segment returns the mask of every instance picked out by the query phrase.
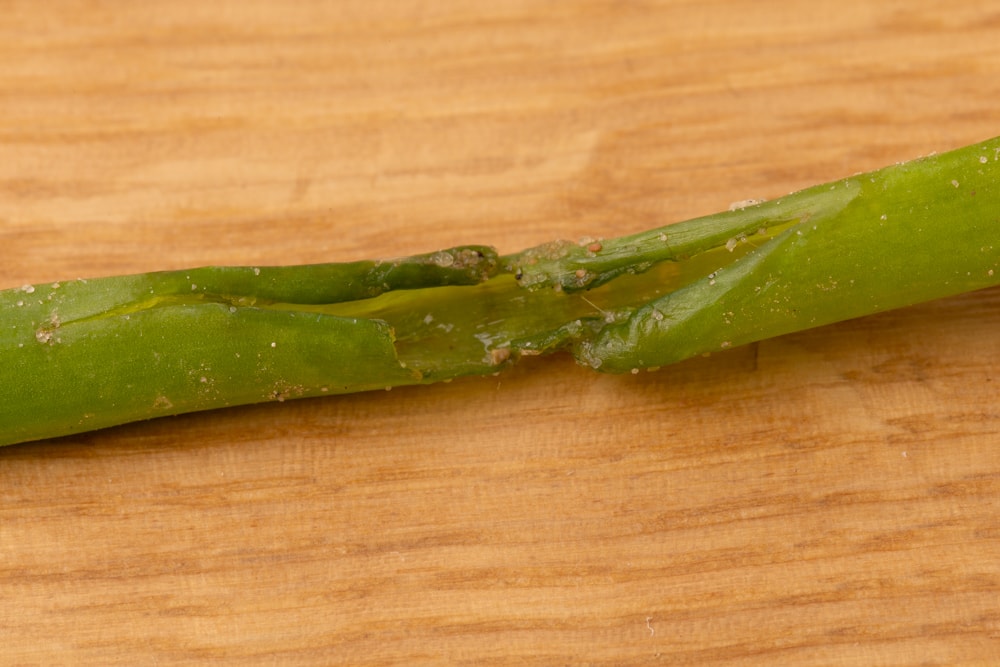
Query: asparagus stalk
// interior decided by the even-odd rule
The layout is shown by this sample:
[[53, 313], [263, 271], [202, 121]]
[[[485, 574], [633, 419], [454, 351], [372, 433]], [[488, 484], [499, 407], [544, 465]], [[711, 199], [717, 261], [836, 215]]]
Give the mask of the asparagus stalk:
[[493, 373], [525, 356], [568, 350], [582, 363], [600, 371], [619, 372], [661, 366], [696, 355], [1000, 283], [1000, 138], [811, 188], [774, 201], [737, 206], [732, 210], [617, 239], [555, 242], [502, 257], [489, 247], [471, 246], [393, 260], [286, 267], [211, 267], [57, 283], [0, 290], [0, 445], [77, 433], [142, 419], [234, 405], [434, 382], [462, 376]]

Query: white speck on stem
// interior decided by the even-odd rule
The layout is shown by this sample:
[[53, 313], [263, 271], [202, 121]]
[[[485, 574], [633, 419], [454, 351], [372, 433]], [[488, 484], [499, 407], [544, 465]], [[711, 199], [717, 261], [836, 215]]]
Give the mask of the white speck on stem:
[[438, 266], [444, 268], [450, 267], [454, 264], [455, 260], [454, 256], [450, 253], [444, 251], [433, 254], [432, 259], [433, 263]]
[[760, 204], [767, 200], [761, 199], [752, 198], [731, 203], [728, 210], [733, 211], [742, 210], [748, 207]]
[[253, 272], [255, 276], [259, 276], [260, 274], [260, 268], [256, 267], [254, 267], [253, 270]]
[[32, 294], [35, 290], [34, 286], [29, 284], [26, 284], [21, 287], [22, 291], [28, 294]]
[[953, 186], [957, 189], [960, 185], [959, 181], [953, 179], [951, 182], [952, 186]]
[[979, 160], [981, 164], [985, 164], [988, 162], [988, 158], [985, 156], [980, 156]]

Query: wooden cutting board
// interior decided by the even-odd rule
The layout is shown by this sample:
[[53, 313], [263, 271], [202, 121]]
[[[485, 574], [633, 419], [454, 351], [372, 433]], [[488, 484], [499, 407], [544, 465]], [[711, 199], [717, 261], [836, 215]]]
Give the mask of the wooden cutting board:
[[[7, 665], [350, 664], [1000, 665], [1000, 291], [992, 290], [798, 334], [632, 377], [599, 376], [560, 357], [532, 360], [501, 376], [428, 387], [253, 407], [167, 419], [0, 450], [0, 663]], [[208, 264], [286, 264], [394, 256], [465, 243], [489, 243], [506, 252], [557, 238], [609, 237], [676, 221], [1000, 134], [1000, 15], [992, 3], [819, 1], [586, 2], [377, 0], [12, 3], [0, 10], [0, 286]]]

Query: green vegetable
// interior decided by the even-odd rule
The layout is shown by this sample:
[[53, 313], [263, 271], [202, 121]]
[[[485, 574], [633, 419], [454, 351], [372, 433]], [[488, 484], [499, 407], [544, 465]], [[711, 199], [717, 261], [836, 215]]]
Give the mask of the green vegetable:
[[602, 371], [619, 372], [668, 364], [685, 358], [820, 325], [997, 284], [1000, 275], [1000, 138], [805, 190], [780, 198], [618, 239], [555, 242], [504, 257], [487, 247], [465, 247], [390, 261], [286, 267], [215, 267], [29, 286], [0, 291], [0, 445], [76, 433], [141, 419], [241, 404], [433, 382], [466, 375], [490, 374], [526, 355], [568, 350], [582, 363]]

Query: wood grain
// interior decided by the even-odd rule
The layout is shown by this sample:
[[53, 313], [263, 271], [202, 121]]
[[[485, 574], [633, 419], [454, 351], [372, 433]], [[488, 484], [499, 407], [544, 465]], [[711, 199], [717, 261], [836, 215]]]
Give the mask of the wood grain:
[[[1000, 291], [991, 290], [795, 335], [632, 377], [597, 376], [564, 358], [533, 360], [501, 377], [172, 418], [0, 450], [0, 664], [408, 664], [992, 665], [1000, 663]], [[826, 1], [460, 2], [345, 0], [338, 2], [14, 2], [0, 11], [0, 286], [215, 263], [276, 264], [382, 257], [477, 241], [509, 251], [559, 237], [612, 236], [723, 209], [733, 200], [781, 195], [800, 187], [995, 136], [1000, 95], [1000, 13], [991, 3]]]

